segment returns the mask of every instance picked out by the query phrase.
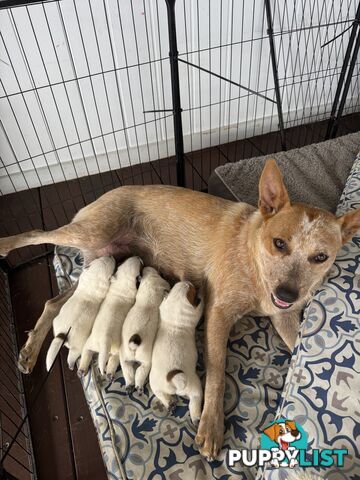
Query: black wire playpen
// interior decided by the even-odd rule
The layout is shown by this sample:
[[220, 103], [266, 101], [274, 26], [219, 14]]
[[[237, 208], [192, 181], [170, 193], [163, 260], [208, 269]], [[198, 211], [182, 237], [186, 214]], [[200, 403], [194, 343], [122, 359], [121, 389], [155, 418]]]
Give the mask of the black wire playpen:
[[[161, 183], [178, 185], [206, 191], [209, 175], [220, 164], [262, 154], [293, 148], [348, 132], [353, 117], [360, 109], [360, 88], [358, 54], [360, 43], [360, 3], [355, 0], [136, 0], [62, 0], [36, 1], [0, 0], [0, 212], [0, 237], [35, 228], [57, 226], [70, 220], [75, 211], [108, 189], [125, 184]], [[1, 260], [0, 337], [0, 465], [5, 478], [37, 478], [21, 376], [16, 369], [17, 345], [6, 272], [34, 258], [52, 252], [37, 247]], [[14, 196], [20, 200], [21, 212], [11, 210]], [[52, 202], [48, 202], [43, 189], [52, 187]]]

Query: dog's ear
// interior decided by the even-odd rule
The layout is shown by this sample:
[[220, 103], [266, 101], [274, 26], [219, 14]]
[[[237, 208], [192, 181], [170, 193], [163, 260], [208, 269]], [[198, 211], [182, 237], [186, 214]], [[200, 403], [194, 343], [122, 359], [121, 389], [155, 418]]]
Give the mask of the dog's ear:
[[259, 202], [258, 206], [263, 216], [267, 216], [276, 213], [286, 205], [290, 205], [290, 200], [279, 169], [274, 159], [270, 159], [266, 161], [259, 183]]
[[285, 424], [289, 427], [292, 431], [297, 430], [296, 423], [294, 421], [286, 420]]
[[272, 441], [276, 441], [277, 438], [279, 434], [279, 425], [275, 423], [275, 424], [272, 425], [264, 430], [263, 433], [269, 437]]
[[340, 224], [343, 244], [345, 243], [353, 237], [358, 230], [360, 230], [360, 209], [357, 209], [346, 214], [338, 218], [338, 223]]

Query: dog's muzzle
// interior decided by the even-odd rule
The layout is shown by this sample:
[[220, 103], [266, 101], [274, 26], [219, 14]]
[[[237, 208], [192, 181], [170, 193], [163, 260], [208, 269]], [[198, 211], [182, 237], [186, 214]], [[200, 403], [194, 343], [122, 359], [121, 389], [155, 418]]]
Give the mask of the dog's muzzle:
[[292, 303], [288, 303], [278, 298], [273, 294], [271, 294], [271, 299], [274, 305], [279, 308], [282, 309], [287, 309], [291, 307], [292, 305]]

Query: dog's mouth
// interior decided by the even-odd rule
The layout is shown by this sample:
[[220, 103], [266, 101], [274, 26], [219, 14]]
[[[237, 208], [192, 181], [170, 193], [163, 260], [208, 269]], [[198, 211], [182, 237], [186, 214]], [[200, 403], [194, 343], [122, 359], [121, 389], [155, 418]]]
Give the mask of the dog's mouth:
[[280, 438], [280, 442], [282, 450], [287, 450], [289, 445], [289, 443], [284, 441], [281, 439]]
[[271, 295], [271, 299], [274, 305], [279, 308], [282, 309], [286, 309], [290, 308], [293, 304], [292, 303], [288, 303], [278, 298], [272, 293]]

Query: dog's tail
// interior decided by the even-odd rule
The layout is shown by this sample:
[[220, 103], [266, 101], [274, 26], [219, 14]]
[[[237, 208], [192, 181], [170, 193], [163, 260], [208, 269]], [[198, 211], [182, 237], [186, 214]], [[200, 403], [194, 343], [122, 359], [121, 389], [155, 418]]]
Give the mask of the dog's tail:
[[51, 343], [47, 353], [46, 360], [46, 368], [48, 372], [51, 368], [53, 364], [55, 359], [59, 352], [66, 338], [66, 334], [60, 334], [55, 337]]
[[104, 341], [101, 345], [99, 350], [98, 363], [99, 369], [102, 375], [106, 374], [105, 373], [107, 363], [109, 358], [109, 354], [111, 349], [111, 337], [108, 335], [106, 335]]
[[185, 374], [182, 370], [176, 369], [169, 371], [167, 375], [167, 381], [172, 383], [175, 387], [177, 391], [179, 391], [183, 390], [186, 386], [187, 382], [187, 378]]
[[142, 340], [139, 334], [133, 334], [129, 340], [129, 349], [134, 353], [141, 344]]

